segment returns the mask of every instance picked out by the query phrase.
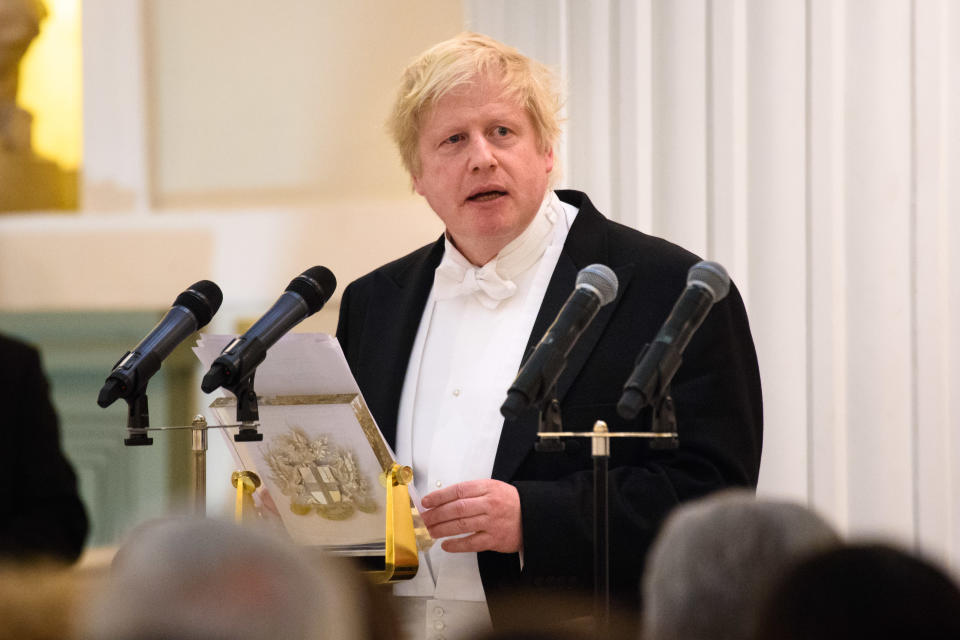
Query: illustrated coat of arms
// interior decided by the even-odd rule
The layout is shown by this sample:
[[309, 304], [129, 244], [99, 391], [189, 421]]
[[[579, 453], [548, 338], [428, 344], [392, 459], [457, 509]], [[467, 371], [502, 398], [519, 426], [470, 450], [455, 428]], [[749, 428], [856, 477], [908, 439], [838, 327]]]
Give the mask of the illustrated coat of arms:
[[314, 440], [300, 428], [291, 426], [289, 433], [273, 438], [264, 457], [269, 466], [272, 480], [284, 495], [290, 498], [290, 510], [297, 515], [307, 515], [313, 512], [328, 520], [346, 520], [358, 510], [364, 513], [374, 513], [378, 507], [371, 494], [371, 484], [358, 467], [355, 453], [349, 449], [331, 444], [328, 435], [321, 435]]

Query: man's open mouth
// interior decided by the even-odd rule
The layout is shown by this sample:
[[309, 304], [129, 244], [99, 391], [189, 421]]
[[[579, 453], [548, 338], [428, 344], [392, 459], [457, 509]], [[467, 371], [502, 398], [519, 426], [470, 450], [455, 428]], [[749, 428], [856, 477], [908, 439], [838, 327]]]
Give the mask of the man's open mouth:
[[506, 195], [506, 192], [494, 190], [492, 191], [482, 191], [467, 198], [468, 200], [478, 202], [484, 202], [493, 200]]

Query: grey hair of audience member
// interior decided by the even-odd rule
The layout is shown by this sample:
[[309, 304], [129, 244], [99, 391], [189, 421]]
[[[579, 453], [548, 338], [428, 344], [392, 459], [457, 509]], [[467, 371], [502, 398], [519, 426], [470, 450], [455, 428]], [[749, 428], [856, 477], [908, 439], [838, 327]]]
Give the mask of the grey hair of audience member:
[[91, 640], [207, 640], [348, 639], [362, 637], [360, 629], [366, 616], [359, 580], [341, 558], [309, 556], [285, 541], [220, 520], [180, 518], [152, 522], [136, 529], [119, 551], [105, 589], [91, 606], [80, 637]]
[[839, 544], [840, 540], [832, 527], [819, 516], [804, 506], [795, 503], [758, 499], [750, 492], [737, 490], [721, 492], [679, 507], [666, 521], [649, 554], [642, 584], [643, 595], [642, 636], [645, 640], [717, 640], [750, 638], [754, 634], [762, 601], [771, 584], [801, 556]]

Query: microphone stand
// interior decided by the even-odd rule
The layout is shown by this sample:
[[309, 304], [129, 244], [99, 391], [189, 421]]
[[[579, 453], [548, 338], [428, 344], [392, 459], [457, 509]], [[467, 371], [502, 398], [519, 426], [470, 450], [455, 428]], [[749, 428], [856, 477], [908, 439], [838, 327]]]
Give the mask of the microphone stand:
[[[206, 461], [208, 424], [202, 415], [196, 415], [190, 426], [164, 427], [150, 427], [147, 397], [144, 389], [125, 399], [128, 404], [127, 428], [129, 437], [124, 439], [124, 446], [151, 446], [154, 438], [148, 437], [148, 432], [184, 429], [192, 429], [193, 475], [194, 490], [192, 496], [192, 505], [194, 514], [204, 516], [206, 512]], [[257, 433], [255, 423], [251, 429], [248, 422], [237, 425], [225, 425], [217, 428], [239, 427], [240, 431], [234, 437], [238, 439], [241, 434], [246, 438], [262, 440], [262, 434]], [[255, 392], [253, 398], [253, 420], [258, 419]], [[250, 415], [249, 402], [244, 406], [244, 415]], [[253, 432], [256, 438], [244, 433], [245, 429]], [[240, 396], [238, 393], [238, 415], [240, 414], [239, 401]], [[252, 379], [249, 384], [252, 393]]]
[[678, 446], [677, 424], [673, 401], [667, 385], [654, 398], [651, 417], [651, 431], [641, 432], [610, 432], [606, 423], [600, 419], [596, 421], [591, 432], [562, 432], [562, 420], [554, 386], [540, 407], [538, 442], [534, 444], [537, 451], [562, 451], [566, 447], [561, 438], [572, 437], [591, 438], [594, 479], [594, 598], [595, 638], [604, 640], [609, 636], [610, 616], [609, 564], [609, 463], [611, 438], [648, 438], [652, 449], [672, 449]]
[[[194, 485], [193, 500], [193, 512], [198, 515], [205, 515], [206, 489], [206, 454], [208, 445], [207, 430], [210, 428], [202, 415], [197, 415], [190, 426], [162, 427], [150, 428], [146, 387], [125, 399], [128, 404], [127, 428], [129, 437], [124, 439], [125, 446], [148, 446], [153, 444], [153, 439], [147, 436], [149, 431], [187, 429], [192, 430], [193, 474]], [[220, 426], [215, 428], [237, 427], [238, 431], [233, 440], [240, 442], [263, 441], [263, 436], [257, 429], [259, 418], [257, 394], [254, 389], [254, 372], [235, 384], [223, 387], [237, 396], [237, 424]]]
[[602, 437], [609, 432], [607, 424], [599, 419], [594, 425], [591, 439], [594, 477], [594, 602], [595, 634], [598, 639], [609, 637], [610, 607], [609, 578], [609, 522], [608, 503], [610, 442], [608, 437]]
[[[206, 455], [208, 447], [208, 430], [236, 428], [241, 431], [245, 428], [252, 430], [261, 440], [263, 435], [256, 432], [256, 425], [251, 426], [243, 424], [209, 425], [203, 415], [197, 414], [189, 425], [151, 427], [140, 421], [141, 426], [131, 430], [131, 437], [124, 440], [126, 446], [146, 445], [153, 444], [153, 439], [147, 437], [147, 432], [154, 431], [176, 431], [190, 429], [192, 435], [193, 481], [192, 510], [195, 515], [204, 516], [206, 512]], [[145, 397], [143, 403], [136, 403], [145, 407]], [[141, 418], [145, 417], [144, 413]]]
[[[263, 441], [263, 435], [256, 430], [259, 419], [257, 396], [254, 387], [255, 372], [235, 384], [223, 387], [237, 396], [237, 420], [239, 428], [238, 433], [234, 437], [235, 441], [242, 442]], [[144, 390], [124, 399], [128, 404], [128, 417], [127, 426], [129, 437], [124, 439], [124, 445], [129, 446], [145, 446], [153, 444], [153, 439], [146, 435], [150, 429], [147, 398]]]

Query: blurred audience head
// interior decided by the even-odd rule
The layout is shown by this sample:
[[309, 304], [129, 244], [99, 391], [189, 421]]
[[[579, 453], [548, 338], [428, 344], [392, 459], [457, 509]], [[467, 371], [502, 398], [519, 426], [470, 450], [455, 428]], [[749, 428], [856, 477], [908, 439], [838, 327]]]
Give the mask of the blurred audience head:
[[908, 638], [913, 639], [960, 638], [960, 588], [939, 569], [927, 562], [890, 546], [871, 544], [832, 549], [805, 559], [788, 571], [772, 592], [760, 615], [757, 639], [786, 640], [814, 639], [821, 640], [867, 638]]
[[[529, 628], [524, 630], [520, 629], [496, 630], [477, 636], [472, 640], [595, 640], [596, 636], [589, 628], [583, 629], [576, 625], [569, 629], [558, 629], [554, 627], [537, 629]], [[610, 639], [611, 635], [604, 635], [605, 640]], [[614, 634], [613, 638], [618, 637]]]
[[128, 543], [119, 549], [108, 585], [90, 607], [83, 637], [92, 640], [257, 640], [346, 639], [368, 637], [368, 599], [363, 578], [341, 559], [327, 556], [309, 556], [291, 544], [227, 522], [184, 518], [151, 522], [134, 531]]
[[643, 594], [642, 637], [646, 640], [742, 639], [752, 637], [756, 627], [757, 610], [772, 582], [799, 556], [839, 543], [839, 538], [831, 526], [806, 507], [793, 503], [758, 499], [749, 491], [724, 491], [681, 506], [667, 519], [648, 556], [642, 587]]

